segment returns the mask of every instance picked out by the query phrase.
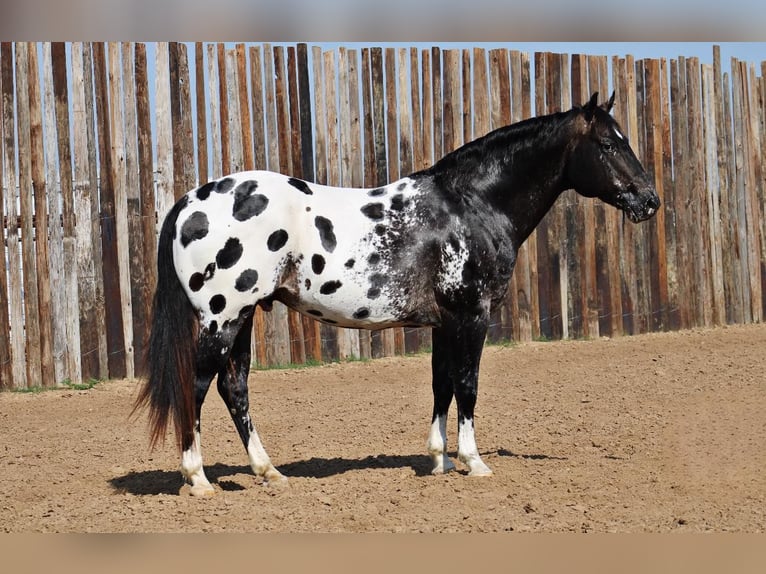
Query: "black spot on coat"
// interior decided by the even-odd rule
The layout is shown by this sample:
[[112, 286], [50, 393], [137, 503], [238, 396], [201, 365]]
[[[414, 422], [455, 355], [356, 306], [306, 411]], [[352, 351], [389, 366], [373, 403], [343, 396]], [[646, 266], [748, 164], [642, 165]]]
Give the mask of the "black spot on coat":
[[210, 193], [214, 190], [216, 186], [216, 182], [208, 182], [202, 186], [197, 189], [196, 193], [196, 197], [200, 200], [205, 200], [209, 197]]
[[256, 270], [252, 269], [247, 269], [242, 272], [235, 282], [235, 288], [237, 291], [244, 292], [250, 290], [254, 287], [257, 282], [258, 278], [258, 274]]
[[368, 317], [369, 317], [370, 313], [369, 309], [364, 307], [359, 309], [353, 313], [353, 318], [356, 319], [364, 319]]
[[371, 253], [373, 254], [370, 254], [367, 260], [369, 265], [377, 265], [380, 261], [381, 257], [379, 253], [375, 252]]
[[235, 181], [232, 177], [227, 177], [217, 182], [215, 191], [222, 194], [227, 193], [233, 188]]
[[322, 284], [320, 288], [320, 293], [324, 295], [335, 293], [342, 285], [341, 281], [333, 280], [334, 281], [329, 281]]
[[204, 277], [202, 273], [196, 272], [190, 277], [188, 285], [192, 292], [196, 292], [200, 290], [204, 284]]
[[270, 235], [267, 240], [267, 246], [270, 251], [275, 252], [282, 248], [286, 243], [288, 239], [288, 233], [283, 229], [279, 229]]
[[391, 209], [395, 211], [402, 211], [406, 205], [402, 194], [395, 194], [391, 199]]
[[383, 220], [384, 216], [384, 207], [382, 203], [369, 203], [361, 208], [361, 212], [367, 217], [375, 221]]
[[184, 222], [181, 229], [181, 243], [183, 247], [185, 247], [194, 240], [202, 239], [208, 234], [209, 228], [209, 222], [206, 214], [200, 211], [196, 211], [189, 216]]
[[355, 259], [351, 258], [345, 262], [344, 266], [349, 269], [353, 268], [353, 267], [355, 264]]
[[210, 309], [213, 314], [218, 314], [224, 310], [226, 306], [226, 300], [224, 296], [220, 294], [217, 294], [212, 297], [209, 302]]
[[242, 255], [243, 249], [242, 245], [238, 238], [234, 238], [232, 237], [227, 240], [223, 248], [216, 254], [216, 262], [218, 267], [222, 269], [230, 268], [238, 262]]
[[369, 191], [368, 194], [371, 197], [378, 197], [383, 195], [386, 193], [386, 189], [383, 187], [379, 187], [381, 188], [376, 188]]
[[325, 265], [325, 260], [323, 256], [319, 254], [313, 254], [311, 261], [312, 271], [317, 275], [321, 274], [324, 269]]
[[315, 219], [315, 225], [319, 232], [321, 244], [326, 251], [333, 252], [337, 244], [336, 236], [335, 236], [332, 222], [328, 219], [318, 215]]
[[266, 208], [269, 202], [268, 198], [261, 194], [254, 193], [257, 188], [257, 181], [246, 181], [238, 185], [234, 193], [234, 201], [232, 213], [233, 217], [239, 221], [246, 221], [252, 217], [260, 215]]
[[307, 310], [307, 313], [313, 316], [320, 317], [324, 316], [323, 315], [320, 311], [311, 309], [312, 310]]
[[305, 194], [309, 195], [313, 195], [313, 192], [305, 181], [295, 178], [288, 178], [288, 183], [296, 188]]

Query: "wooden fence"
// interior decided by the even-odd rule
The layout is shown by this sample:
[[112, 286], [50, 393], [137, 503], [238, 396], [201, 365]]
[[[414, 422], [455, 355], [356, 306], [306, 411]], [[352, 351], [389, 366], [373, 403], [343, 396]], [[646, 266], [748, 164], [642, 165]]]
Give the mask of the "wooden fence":
[[[652, 172], [664, 207], [652, 221], [635, 227], [613, 208], [567, 191], [521, 250], [506, 302], [493, 315], [489, 338], [519, 340], [608, 336], [762, 320], [766, 299], [766, 164], [766, 66], [732, 60], [730, 72], [722, 72], [719, 49], [713, 47], [714, 65], [703, 65], [695, 58], [648, 60], [620, 57], [526, 53], [507, 49], [371, 48], [322, 51], [321, 47], [162, 43], [150, 45], [127, 43], [1, 43], [2, 130], [0, 171], [5, 265], [0, 265], [0, 388], [54, 385], [65, 380], [135, 376], [142, 374], [155, 270], [157, 225], [177, 197], [198, 184], [231, 171], [264, 167], [325, 184], [374, 187], [431, 164], [445, 153], [497, 127], [537, 114], [569, 109], [597, 90], [605, 97], [616, 90], [615, 114], [646, 167]], [[417, 328], [369, 332], [327, 327], [276, 304], [273, 313], [256, 312], [253, 361], [265, 365], [397, 354], [428, 348], [430, 333]]]

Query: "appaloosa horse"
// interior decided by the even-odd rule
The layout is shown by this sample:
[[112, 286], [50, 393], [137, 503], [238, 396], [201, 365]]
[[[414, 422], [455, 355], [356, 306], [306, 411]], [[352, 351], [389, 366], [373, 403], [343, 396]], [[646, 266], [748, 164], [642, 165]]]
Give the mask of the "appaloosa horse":
[[615, 97], [600, 106], [595, 93], [588, 103], [572, 110], [529, 119], [494, 131], [446, 155], [432, 167], [373, 190], [327, 187], [265, 170], [232, 174], [187, 192], [166, 215], [159, 239], [158, 274], [149, 347], [149, 375], [135, 406], [149, 404], [152, 443], [162, 438], [171, 417], [182, 454], [181, 471], [196, 496], [214, 492], [203, 471], [200, 441], [200, 410], [213, 377], [245, 446], [253, 471], [268, 481], [286, 480], [270, 461], [250, 418], [247, 387], [253, 314], [257, 304], [268, 310], [275, 300], [327, 324], [356, 328], [377, 329], [395, 326], [421, 326], [433, 328], [432, 380], [434, 407], [427, 448], [436, 474], [455, 469], [446, 452], [446, 419], [453, 395], [457, 402], [458, 458], [473, 476], [492, 474], [479, 455], [474, 436], [474, 413], [479, 365], [490, 313], [506, 293], [519, 248], [564, 190], [573, 189], [585, 197], [596, 197], [622, 210], [634, 223], [649, 219], [661, 205], [653, 185], [610, 112]]

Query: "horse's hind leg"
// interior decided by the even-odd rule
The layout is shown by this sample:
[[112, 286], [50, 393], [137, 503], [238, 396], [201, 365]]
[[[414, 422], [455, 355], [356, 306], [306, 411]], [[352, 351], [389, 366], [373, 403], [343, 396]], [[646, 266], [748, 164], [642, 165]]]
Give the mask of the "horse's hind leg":
[[206, 326], [201, 326], [198, 342], [196, 365], [195, 392], [195, 421], [193, 434], [183, 439], [182, 446], [181, 472], [186, 480], [191, 486], [191, 494], [195, 496], [208, 496], [214, 494], [214, 490], [204, 473], [201, 445], [201, 409], [212, 380], [225, 364], [236, 334], [236, 329], [221, 329], [212, 334]]
[[[191, 486], [191, 494], [195, 496], [208, 496], [214, 494], [214, 490], [204, 473], [201, 446], [201, 408], [215, 372], [208, 363], [205, 357], [199, 356], [195, 384], [195, 420], [193, 436], [183, 438], [182, 448], [181, 471], [185, 479]], [[204, 344], [206, 335], [201, 335], [200, 340]]]
[[229, 359], [219, 373], [217, 384], [219, 393], [223, 399], [228, 408], [241, 439], [247, 451], [251, 467], [255, 474], [264, 478], [267, 483], [281, 483], [287, 480], [273, 465], [261, 442], [250, 417], [247, 381], [250, 365], [251, 354], [250, 347], [252, 331], [253, 318], [251, 314], [239, 330], [234, 342]]

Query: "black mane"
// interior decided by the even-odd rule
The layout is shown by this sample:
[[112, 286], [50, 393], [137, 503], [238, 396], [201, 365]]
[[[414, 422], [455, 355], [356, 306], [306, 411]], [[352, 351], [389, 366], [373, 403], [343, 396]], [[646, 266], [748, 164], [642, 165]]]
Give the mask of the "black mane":
[[464, 185], [464, 179], [476, 177], [479, 167], [505, 164], [511, 155], [527, 150], [537, 152], [552, 141], [557, 141], [556, 136], [560, 136], [562, 128], [568, 125], [572, 115], [580, 112], [582, 108], [576, 107], [566, 112], [558, 112], [546, 115], [533, 117], [499, 128], [465, 144], [444, 156], [430, 167], [412, 176], [430, 176], [443, 185], [454, 186], [456, 192], [464, 193], [472, 187]]

